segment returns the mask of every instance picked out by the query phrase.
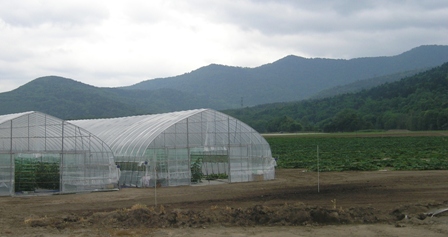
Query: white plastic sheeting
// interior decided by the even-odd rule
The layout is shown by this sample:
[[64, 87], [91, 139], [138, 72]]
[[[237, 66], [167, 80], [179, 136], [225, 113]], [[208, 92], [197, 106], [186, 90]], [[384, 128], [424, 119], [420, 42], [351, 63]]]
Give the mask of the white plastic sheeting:
[[202, 167], [202, 172], [207, 175], [218, 174], [222, 177], [227, 177], [228, 182], [241, 182], [274, 179], [275, 175], [275, 161], [272, 157], [269, 145], [261, 135], [249, 126], [238, 120], [222, 113], [209, 109], [192, 110], [161, 114], [106, 119], [78, 120], [69, 122], [94, 134], [111, 147], [117, 165], [121, 168], [120, 185], [139, 187], [143, 186], [159, 184], [165, 186], [190, 185], [192, 176], [191, 167], [195, 162]]
[[[12, 195], [20, 189], [27, 192], [50, 187], [54, 191], [63, 193], [89, 191], [114, 188], [118, 181], [119, 174], [113, 159], [113, 153], [109, 147], [98, 138], [85, 130], [62, 120], [39, 112], [26, 112], [0, 116], [0, 196]], [[47, 182], [49, 178], [53, 180], [51, 185], [38, 182]]]

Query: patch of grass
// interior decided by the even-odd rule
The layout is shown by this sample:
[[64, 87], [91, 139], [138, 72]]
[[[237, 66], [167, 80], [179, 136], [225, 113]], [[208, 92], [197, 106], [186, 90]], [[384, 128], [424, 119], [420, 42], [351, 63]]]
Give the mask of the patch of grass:
[[131, 210], [146, 209], [148, 209], [148, 208], [147, 206], [143, 204], [137, 203], [138, 204], [134, 204], [130, 209]]

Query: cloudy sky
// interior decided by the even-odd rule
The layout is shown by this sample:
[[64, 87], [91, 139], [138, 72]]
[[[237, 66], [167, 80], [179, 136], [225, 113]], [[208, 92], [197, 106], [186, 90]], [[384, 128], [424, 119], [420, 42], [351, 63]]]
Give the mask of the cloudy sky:
[[418, 46], [431, 44], [448, 45], [448, 0], [412, 0], [408, 1], [368, 0], [201, 0], [131, 0], [127, 1], [109, 0], [19, 0], [0, 0], [0, 92], [10, 91], [38, 77], [50, 75], [55, 75], [69, 78], [99, 87], [112, 87], [130, 85], [149, 79], [179, 75], [213, 63], [234, 66], [253, 67], [272, 62], [290, 54], [312, 58], [318, 57], [347, 59], [359, 57], [388, 56], [396, 55]]

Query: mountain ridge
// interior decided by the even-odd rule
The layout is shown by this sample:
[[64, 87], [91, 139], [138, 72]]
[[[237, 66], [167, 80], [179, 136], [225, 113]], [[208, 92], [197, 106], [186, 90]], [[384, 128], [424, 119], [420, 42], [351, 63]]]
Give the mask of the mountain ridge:
[[[401, 58], [394, 56], [351, 59], [325, 59], [317, 58], [311, 59], [290, 55], [270, 63], [253, 68], [240, 67], [211, 64], [174, 77], [155, 79], [148, 84], [142, 83], [152, 88], [126, 87], [107, 88], [91, 86], [72, 79], [55, 76], [40, 77], [9, 92], [0, 93], [0, 113], [4, 114], [28, 111], [40, 111], [64, 119], [99, 118], [159, 113], [201, 108], [209, 108], [219, 110], [239, 108], [258, 105], [308, 99], [327, 88], [335, 88], [331, 85], [347, 85], [369, 79], [374, 80], [366, 84], [375, 86], [381, 78], [389, 75], [388, 81], [395, 81], [401, 79], [399, 75], [409, 71], [399, 71], [394, 75], [384, 70], [385, 66], [394, 68], [394, 61], [398, 61], [398, 66], [413, 60], [413, 64], [406, 66], [417, 73], [424, 66], [428, 68], [438, 66], [440, 61], [448, 61], [448, 46], [421, 46], [401, 54]], [[347, 93], [356, 90], [357, 86], [343, 91]], [[351, 75], [351, 80], [343, 80], [347, 75]]]
[[[433, 46], [420, 46], [395, 56], [370, 57], [347, 59], [304, 58], [299, 56], [289, 55], [276, 61], [253, 68], [234, 67], [212, 64], [178, 76], [156, 79], [146, 80], [128, 87], [121, 87], [125, 89], [141, 89], [150, 90], [164, 88], [170, 88], [186, 92], [207, 96], [219, 100], [234, 99], [229, 103], [234, 107], [240, 106], [240, 98], [244, 98], [246, 107], [267, 103], [295, 101], [309, 98], [320, 91], [353, 82], [400, 72], [437, 66], [448, 61], [448, 46], [431, 45]], [[196, 85], [201, 82], [200, 88]]]

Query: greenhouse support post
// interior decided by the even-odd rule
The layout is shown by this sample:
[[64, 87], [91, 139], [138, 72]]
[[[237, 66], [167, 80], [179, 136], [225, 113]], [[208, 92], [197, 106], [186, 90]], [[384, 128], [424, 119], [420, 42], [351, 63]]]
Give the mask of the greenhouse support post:
[[60, 159], [61, 157], [60, 164], [60, 192], [63, 193], [64, 193], [65, 189], [64, 184], [63, 182], [65, 181], [63, 176], [65, 175], [64, 166], [64, 122], [62, 122], [61, 139], [61, 148]]
[[[228, 142], [227, 147], [228, 145], [227, 152], [227, 158], [228, 168], [227, 166], [228, 174], [228, 182], [230, 183], [232, 182], [231, 167], [231, 148], [230, 141], [231, 143], [230, 136], [230, 117], [227, 117], [227, 126], [228, 138]], [[236, 132], [236, 126], [235, 128], [235, 134]]]
[[156, 165], [154, 165], [154, 176], [155, 182], [154, 182], [155, 184], [154, 189], [154, 193], [155, 207], [157, 206], [157, 190], [156, 192], [157, 188], [157, 178], [156, 169]]
[[10, 122], [10, 168], [11, 166], [10, 173], [10, 193], [11, 197], [14, 193], [15, 183], [15, 165], [13, 153], [13, 128], [12, 119]]

